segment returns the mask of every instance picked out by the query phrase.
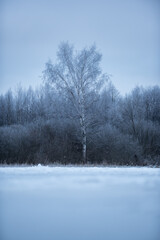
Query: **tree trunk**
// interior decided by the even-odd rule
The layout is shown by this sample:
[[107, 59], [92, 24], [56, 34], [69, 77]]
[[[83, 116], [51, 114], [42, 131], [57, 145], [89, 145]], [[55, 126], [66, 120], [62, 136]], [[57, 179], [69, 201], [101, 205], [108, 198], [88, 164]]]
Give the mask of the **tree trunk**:
[[86, 157], [87, 147], [87, 142], [86, 131], [85, 118], [83, 113], [82, 116], [80, 118], [80, 122], [82, 137], [82, 159], [83, 163], [86, 163], [86, 159], [87, 155]]
[[86, 132], [84, 127], [82, 138], [82, 147], [83, 151], [82, 149], [83, 157], [83, 163], [86, 163], [86, 153], [87, 149], [86, 136]]

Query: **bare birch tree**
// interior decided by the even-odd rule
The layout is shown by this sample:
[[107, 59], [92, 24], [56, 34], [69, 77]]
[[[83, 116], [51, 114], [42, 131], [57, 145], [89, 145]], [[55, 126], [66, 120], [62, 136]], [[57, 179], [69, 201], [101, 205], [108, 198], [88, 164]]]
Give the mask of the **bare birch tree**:
[[81, 132], [82, 154], [83, 162], [86, 162], [87, 144], [87, 112], [91, 105], [95, 101], [95, 97], [102, 87], [105, 82], [108, 78], [107, 75], [102, 75], [100, 67], [101, 54], [97, 52], [96, 48], [94, 45], [89, 48], [84, 48], [81, 52], [74, 51], [74, 47], [66, 43], [62, 43], [59, 47], [57, 54], [57, 63], [53, 65], [51, 61], [46, 63], [46, 67], [44, 73], [44, 79], [52, 84], [60, 93], [65, 94], [71, 101], [77, 113], [79, 120]]

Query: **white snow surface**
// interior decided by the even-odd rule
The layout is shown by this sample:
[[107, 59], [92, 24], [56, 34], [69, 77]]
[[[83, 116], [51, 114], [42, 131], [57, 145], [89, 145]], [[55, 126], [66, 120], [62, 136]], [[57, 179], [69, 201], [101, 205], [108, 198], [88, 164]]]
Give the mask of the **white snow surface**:
[[39, 165], [35, 167], [0, 167], [0, 239], [3, 240], [160, 240], [160, 169], [156, 168], [124, 167], [51, 167]]

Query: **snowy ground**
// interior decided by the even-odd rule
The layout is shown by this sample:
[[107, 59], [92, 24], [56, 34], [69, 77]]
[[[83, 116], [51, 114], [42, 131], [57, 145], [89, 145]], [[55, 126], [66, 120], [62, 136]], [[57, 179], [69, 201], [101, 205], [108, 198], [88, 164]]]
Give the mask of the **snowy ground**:
[[116, 168], [94, 167], [40, 167], [0, 167], [0, 239], [3, 240], [160, 240], [160, 169], [150, 168]]

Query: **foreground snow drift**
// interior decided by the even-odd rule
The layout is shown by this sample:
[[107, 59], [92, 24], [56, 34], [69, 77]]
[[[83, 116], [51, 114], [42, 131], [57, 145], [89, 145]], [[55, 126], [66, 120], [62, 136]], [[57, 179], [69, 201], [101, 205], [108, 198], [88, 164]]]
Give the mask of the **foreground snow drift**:
[[156, 240], [160, 239], [160, 169], [146, 168], [114, 168], [92, 167], [45, 167], [40, 166], [36, 167], [0, 167], [0, 239], [5, 240], [104, 240]]

